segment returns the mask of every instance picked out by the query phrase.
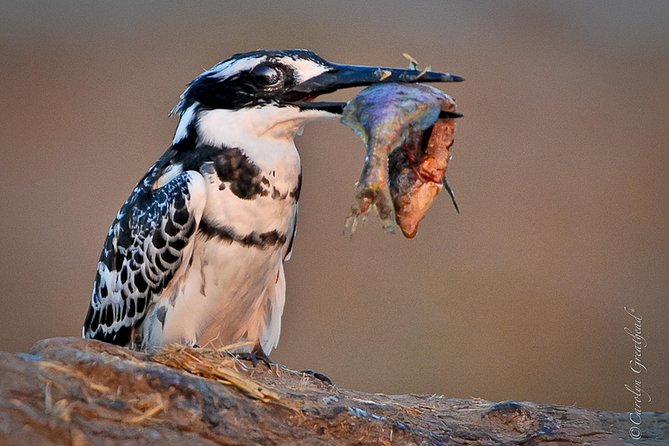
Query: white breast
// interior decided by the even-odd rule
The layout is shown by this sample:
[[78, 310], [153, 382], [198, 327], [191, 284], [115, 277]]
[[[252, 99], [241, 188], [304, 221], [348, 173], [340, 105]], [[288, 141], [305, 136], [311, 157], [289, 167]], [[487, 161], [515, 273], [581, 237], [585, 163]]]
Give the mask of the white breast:
[[214, 342], [218, 345], [228, 345], [242, 339], [250, 331], [258, 332], [254, 316], [260, 307], [264, 307], [268, 298], [276, 292], [284, 293], [284, 290], [273, 290], [282, 264], [281, 250], [262, 251], [236, 243], [229, 244], [216, 240], [205, 241], [199, 236], [193, 254], [193, 261], [178, 290], [172, 305], [169, 301], [169, 296], [165, 296], [164, 301], [168, 310], [162, 336], [162, 344], [185, 341], [205, 345], [210, 342]]
[[[285, 289], [282, 267], [288, 243], [267, 246], [263, 249], [227, 239], [198, 234], [193, 248], [192, 261], [181, 276], [159, 297], [156, 307], [166, 307], [165, 321], [158, 334], [152, 331], [152, 342], [163, 344], [174, 342], [196, 343], [202, 345], [215, 340], [218, 345], [236, 342], [242, 337], [253, 337], [268, 344], [270, 349], [278, 341]], [[291, 134], [282, 137], [276, 132], [259, 137], [247, 138], [244, 144], [235, 145], [234, 132], [221, 141], [222, 130], [214, 125], [223, 121], [217, 110], [205, 113], [200, 117], [198, 134], [206, 135], [208, 145], [240, 148], [260, 169], [262, 176], [268, 179], [268, 191], [277, 190], [278, 194], [257, 195], [250, 199], [243, 199], [233, 193], [231, 187], [221, 187], [221, 181], [214, 169], [204, 166], [201, 170], [207, 189], [207, 199], [202, 218], [212, 224], [228, 228], [238, 235], [259, 234], [275, 231], [290, 239], [294, 229], [298, 205], [290, 194], [298, 186], [300, 171], [300, 159]]]

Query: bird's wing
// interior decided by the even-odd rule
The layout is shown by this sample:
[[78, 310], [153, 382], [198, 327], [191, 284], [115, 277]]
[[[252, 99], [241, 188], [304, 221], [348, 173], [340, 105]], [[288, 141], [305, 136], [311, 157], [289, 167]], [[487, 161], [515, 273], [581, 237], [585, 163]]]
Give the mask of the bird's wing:
[[260, 332], [260, 343], [264, 352], [268, 355], [278, 344], [281, 331], [281, 321], [285, 303], [286, 287], [285, 275], [283, 264], [281, 264], [278, 272], [275, 286], [268, 291], [268, 296], [265, 318], [265, 323]]
[[284, 261], [287, 261], [291, 259], [292, 255], [294, 238], [295, 238], [297, 229], [297, 216], [299, 208], [299, 200], [301, 191], [302, 181], [302, 176], [301, 171], [298, 176], [298, 182], [296, 187], [291, 194], [295, 200], [295, 204], [293, 212], [292, 221], [292, 231], [287, 247], [286, 253], [284, 257]]
[[297, 223], [298, 203], [296, 202], [293, 214], [292, 221], [292, 227], [293, 227], [290, 238], [288, 242], [286, 252], [283, 260], [286, 261], [290, 260], [292, 256], [294, 239], [296, 235], [297, 227]]
[[149, 305], [171, 281], [178, 272], [182, 262], [187, 262], [192, 250], [192, 240], [200, 221], [206, 200], [206, 186], [203, 177], [196, 171], [177, 172], [170, 174], [168, 170], [156, 181], [156, 166], [135, 189], [119, 212], [107, 236], [99, 262], [89, 309], [83, 326], [83, 336], [121, 345], [127, 345], [132, 342], [133, 329], [142, 322]]
[[257, 340], [266, 356], [269, 355], [273, 349], [277, 346], [279, 340], [281, 329], [281, 319], [285, 304], [286, 286], [283, 263], [280, 262], [276, 271], [275, 280], [264, 289], [261, 301], [263, 303], [256, 310], [248, 324], [244, 336], [248, 339]]

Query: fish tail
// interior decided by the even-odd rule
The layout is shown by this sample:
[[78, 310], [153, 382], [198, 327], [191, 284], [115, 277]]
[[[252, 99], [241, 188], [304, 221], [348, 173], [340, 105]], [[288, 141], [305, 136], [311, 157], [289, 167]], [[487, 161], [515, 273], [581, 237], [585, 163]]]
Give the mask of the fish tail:
[[448, 193], [451, 199], [457, 213], [460, 214], [459, 207], [457, 203], [455, 198], [455, 194], [453, 190], [449, 184], [445, 176], [442, 179], [442, 183], [444, 187]]

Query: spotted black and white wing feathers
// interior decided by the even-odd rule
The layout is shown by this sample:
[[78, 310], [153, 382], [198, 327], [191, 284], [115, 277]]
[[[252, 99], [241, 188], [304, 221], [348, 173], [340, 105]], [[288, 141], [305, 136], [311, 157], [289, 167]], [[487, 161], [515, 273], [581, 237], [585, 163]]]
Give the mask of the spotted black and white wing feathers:
[[180, 272], [180, 267], [188, 262], [194, 237], [206, 202], [206, 189], [202, 175], [194, 171], [179, 172], [169, 161], [169, 150], [162, 159], [157, 162], [138, 185], [119, 212], [108, 233], [98, 265], [90, 304], [83, 328], [83, 337], [101, 340], [121, 345], [128, 345], [137, 341], [134, 337], [135, 329], [142, 321], [154, 298], [158, 296]]

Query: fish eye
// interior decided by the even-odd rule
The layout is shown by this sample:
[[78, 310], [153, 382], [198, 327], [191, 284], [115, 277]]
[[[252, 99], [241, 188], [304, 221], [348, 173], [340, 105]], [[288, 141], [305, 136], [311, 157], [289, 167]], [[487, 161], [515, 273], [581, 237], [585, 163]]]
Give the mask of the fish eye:
[[264, 87], [277, 85], [281, 82], [283, 73], [277, 67], [267, 64], [262, 63], [256, 66], [251, 70], [250, 74], [257, 85]]

